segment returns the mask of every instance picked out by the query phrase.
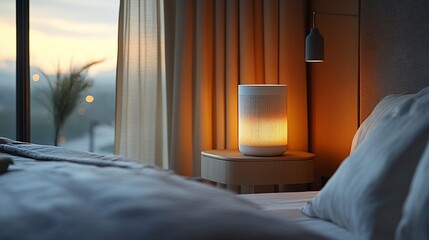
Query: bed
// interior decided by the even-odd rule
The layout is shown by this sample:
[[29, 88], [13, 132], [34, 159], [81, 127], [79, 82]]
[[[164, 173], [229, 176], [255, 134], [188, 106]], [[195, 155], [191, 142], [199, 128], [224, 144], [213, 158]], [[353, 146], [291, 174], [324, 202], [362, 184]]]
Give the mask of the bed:
[[303, 214], [301, 210], [307, 202], [315, 198], [319, 191], [306, 191], [304, 192], [292, 192], [274, 193], [248, 194], [240, 195], [240, 197], [246, 199], [265, 211], [277, 216], [288, 219], [307, 229], [309, 229], [329, 239], [353, 239], [352, 234], [345, 229], [336, 225], [331, 222], [309, 217]]
[[50, 146], [45, 146], [14, 141], [6, 138], [0, 138], [0, 162], [2, 166], [9, 162], [14, 161], [0, 176], [0, 239], [178, 239], [324, 239], [320, 235], [297, 225], [288, 220], [273, 216], [260, 209], [255, 205], [230, 193], [205, 184], [184, 178], [162, 169], [114, 156], [107, 156]]
[[0, 227], [0, 239], [396, 239], [429, 239], [429, 218], [427, 211], [429, 204], [429, 192], [426, 186], [426, 176], [429, 171], [429, 86], [414, 94], [395, 94], [386, 96], [375, 108], [356, 133], [350, 155], [341, 165], [322, 190], [317, 192], [279, 193], [244, 195], [239, 196], [149, 165], [112, 155], [101, 155], [58, 147], [19, 142], [5, 138], [0, 138]]

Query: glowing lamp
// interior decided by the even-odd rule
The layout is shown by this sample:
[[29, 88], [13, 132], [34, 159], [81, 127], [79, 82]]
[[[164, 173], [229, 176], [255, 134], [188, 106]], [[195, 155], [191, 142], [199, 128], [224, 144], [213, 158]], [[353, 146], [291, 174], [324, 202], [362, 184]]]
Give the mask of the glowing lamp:
[[239, 151], [246, 155], [261, 156], [271, 156], [282, 155], [287, 149], [287, 85], [280, 85], [263, 84], [259, 85], [239, 85], [238, 99], [239, 119]]

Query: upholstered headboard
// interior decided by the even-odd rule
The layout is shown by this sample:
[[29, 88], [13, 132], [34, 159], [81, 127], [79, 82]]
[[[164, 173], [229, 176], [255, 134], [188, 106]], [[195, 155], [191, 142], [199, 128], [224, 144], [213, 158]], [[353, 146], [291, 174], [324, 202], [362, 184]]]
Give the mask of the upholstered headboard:
[[393, 93], [399, 93], [416, 92], [429, 84], [429, 1], [425, 0], [361, 0], [360, 23], [360, 121], [362, 122], [370, 113], [378, 101], [386, 95]]

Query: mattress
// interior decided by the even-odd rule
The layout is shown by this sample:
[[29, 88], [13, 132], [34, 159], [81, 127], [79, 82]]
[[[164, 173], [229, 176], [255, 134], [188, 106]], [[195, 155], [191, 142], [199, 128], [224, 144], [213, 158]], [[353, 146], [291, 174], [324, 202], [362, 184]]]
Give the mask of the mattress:
[[290, 192], [276, 193], [254, 194], [244, 194], [239, 196], [244, 199], [251, 202], [260, 208], [269, 213], [292, 221], [308, 229], [314, 230], [314, 231], [331, 239], [353, 239], [352, 234], [345, 229], [338, 226], [331, 222], [315, 218], [308, 217], [301, 213], [300, 209], [304, 206], [305, 203], [313, 198], [317, 195], [318, 191], [307, 191], [305, 192]]
[[273, 216], [260, 209], [253, 204], [229, 192], [187, 179], [168, 171], [115, 156], [100, 155], [61, 148], [23, 143], [7, 139], [0, 138], [0, 158], [4, 157], [14, 162], [6, 172], [0, 174], [0, 240], [19, 239], [44, 240], [55, 239], [72, 240], [125, 239], [129, 240], [138, 239], [184, 239], [188, 240], [197, 239], [215, 240], [222, 239], [325, 239], [318, 234], [285, 219]]

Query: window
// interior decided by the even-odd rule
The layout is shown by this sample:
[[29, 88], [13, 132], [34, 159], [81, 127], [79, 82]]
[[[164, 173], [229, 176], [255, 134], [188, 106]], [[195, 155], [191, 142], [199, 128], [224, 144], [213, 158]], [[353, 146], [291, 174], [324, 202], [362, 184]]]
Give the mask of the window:
[[6, 137], [14, 139], [15, 138], [16, 120], [16, 97], [15, 93], [16, 85], [16, 43], [15, 0], [2, 0], [0, 3], [0, 27], [2, 34], [0, 48], [0, 136]]
[[[31, 0], [30, 5], [30, 58], [31, 114], [31, 141], [35, 143], [48, 144], [54, 144], [55, 136], [53, 110], [53, 100], [50, 96], [49, 84], [55, 86], [56, 75], [59, 70], [65, 77], [73, 69], [77, 69], [92, 61], [102, 60], [84, 71], [87, 80], [93, 83], [92, 86], [83, 91], [79, 99], [77, 99], [78, 105], [65, 120], [59, 132], [58, 145], [83, 150], [90, 150], [96, 152], [113, 153], [114, 137], [116, 59], [117, 45], [117, 27], [119, 8], [119, 0]], [[15, 136], [15, 48], [15, 0], [2, 1], [0, 3], [0, 28], [7, 30], [6, 44], [2, 43], [0, 47], [0, 135], [12, 138]]]

